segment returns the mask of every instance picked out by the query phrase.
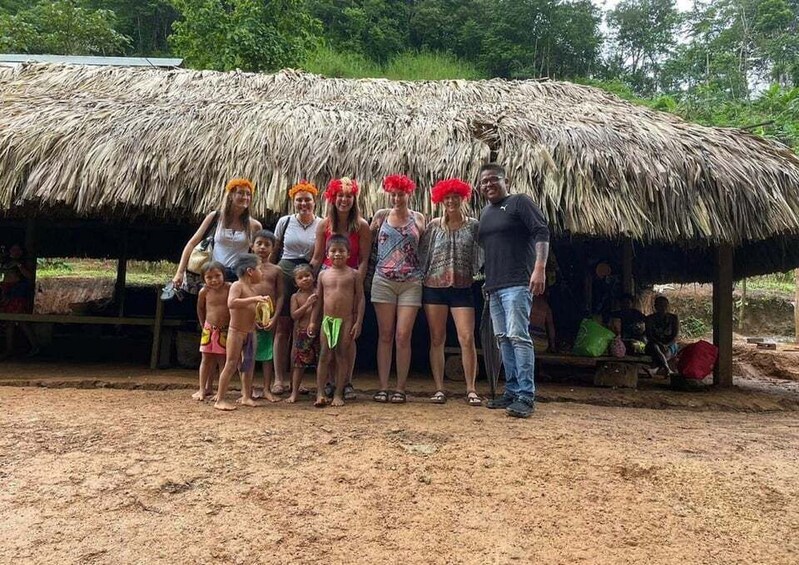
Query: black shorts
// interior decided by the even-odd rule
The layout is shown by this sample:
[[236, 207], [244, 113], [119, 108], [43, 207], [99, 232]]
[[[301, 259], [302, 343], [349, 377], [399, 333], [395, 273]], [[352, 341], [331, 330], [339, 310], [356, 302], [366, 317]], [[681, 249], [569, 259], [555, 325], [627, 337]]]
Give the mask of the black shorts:
[[471, 288], [456, 288], [452, 287], [440, 288], [436, 288], [424, 286], [423, 291], [422, 300], [423, 304], [440, 305], [445, 305], [451, 308], [474, 308], [474, 297]]

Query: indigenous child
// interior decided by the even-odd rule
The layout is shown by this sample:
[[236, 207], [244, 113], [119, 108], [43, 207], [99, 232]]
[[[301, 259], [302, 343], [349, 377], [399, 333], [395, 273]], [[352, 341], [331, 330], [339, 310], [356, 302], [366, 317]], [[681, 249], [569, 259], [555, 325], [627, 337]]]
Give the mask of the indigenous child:
[[212, 260], [203, 267], [202, 272], [203, 279], [205, 284], [198, 294], [197, 311], [198, 320], [202, 329], [200, 349], [202, 356], [199, 372], [199, 390], [192, 395], [193, 400], [201, 401], [210, 394], [214, 377], [220, 374], [225, 364], [228, 327], [230, 320], [230, 311], [228, 307], [228, 296], [230, 291], [231, 283], [225, 281], [225, 268], [223, 264]]
[[314, 283], [313, 272], [309, 264], [300, 264], [294, 268], [293, 272], [295, 284], [299, 290], [292, 296], [290, 310], [294, 325], [292, 360], [292, 390], [287, 402], [294, 403], [297, 399], [305, 369], [316, 365], [318, 356], [319, 342], [316, 336], [309, 335], [308, 330], [312, 317], [314, 307], [317, 301], [317, 294], [314, 290]]
[[281, 269], [276, 265], [269, 262], [269, 257], [273, 251], [276, 243], [275, 235], [267, 230], [261, 230], [255, 233], [253, 241], [253, 252], [260, 260], [259, 268], [261, 275], [261, 282], [254, 286], [256, 294], [270, 297], [272, 302], [272, 315], [270, 320], [264, 327], [257, 321], [255, 335], [255, 352], [252, 370], [254, 372], [254, 362], [261, 361], [264, 380], [263, 397], [273, 403], [279, 400], [271, 391], [274, 373], [273, 354], [273, 331], [278, 319], [278, 315], [281, 310], [284, 298], [284, 278]]
[[[234, 270], [239, 279], [231, 285], [227, 303], [230, 311], [230, 320], [226, 348], [226, 361], [220, 379], [214, 407], [220, 410], [233, 410], [237, 407], [224, 399], [231, 379], [241, 363], [243, 351], [248, 349], [252, 352], [257, 303], [268, 301], [268, 297], [256, 293], [255, 286], [261, 282], [261, 272], [258, 266], [258, 258], [251, 254], [242, 254], [234, 261]], [[242, 396], [239, 403], [250, 406], [257, 406], [252, 397], [252, 368], [242, 367]]]
[[348, 238], [340, 235], [333, 235], [327, 241], [326, 252], [333, 265], [320, 273], [317, 285], [318, 297], [308, 329], [308, 335], [314, 336], [321, 317], [321, 351], [317, 371], [317, 398], [313, 406], [322, 407], [327, 403], [324, 388], [327, 378], [330, 361], [335, 357], [336, 374], [334, 395], [331, 406], [340, 406], [344, 404], [343, 389], [347, 379], [350, 362], [350, 349], [353, 345], [353, 340], [360, 336], [365, 304], [363, 286], [357, 271], [346, 265], [351, 251]]

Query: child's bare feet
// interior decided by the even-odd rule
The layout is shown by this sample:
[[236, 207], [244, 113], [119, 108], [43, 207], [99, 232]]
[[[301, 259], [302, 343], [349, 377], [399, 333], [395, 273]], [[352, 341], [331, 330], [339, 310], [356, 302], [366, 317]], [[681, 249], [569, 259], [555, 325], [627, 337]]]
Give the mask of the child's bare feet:
[[325, 406], [327, 402], [327, 401], [324, 395], [321, 396], [317, 395], [316, 401], [313, 403], [314, 407], [318, 407], [320, 408]]
[[204, 392], [205, 391], [197, 391], [191, 397], [193, 400], [200, 401], [204, 400], [205, 396], [206, 396]]
[[235, 404], [225, 400], [217, 400], [214, 405], [215, 409], [226, 411], [231, 411], [236, 409]]
[[293, 394], [289, 397], [285, 399], [285, 402], [290, 403], [295, 403], [297, 400], [297, 396], [295, 393], [291, 393]]
[[259, 402], [251, 398], [240, 397], [237, 401], [237, 404], [240, 404], [244, 406], [255, 407], [262, 406], [262, 403]]
[[345, 402], [343, 396], [339, 395], [340, 394], [335, 394], [334, 397], [331, 402], [331, 406], [336, 407], [344, 406]]
[[264, 391], [263, 397], [262, 398], [270, 402], [278, 402], [282, 399], [268, 391]]

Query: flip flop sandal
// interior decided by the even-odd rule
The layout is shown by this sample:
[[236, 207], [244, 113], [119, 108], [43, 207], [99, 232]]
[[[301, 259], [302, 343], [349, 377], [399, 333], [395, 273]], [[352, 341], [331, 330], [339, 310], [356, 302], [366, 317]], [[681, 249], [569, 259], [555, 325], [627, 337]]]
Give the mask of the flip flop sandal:
[[482, 400], [476, 392], [469, 392], [466, 397], [466, 401], [469, 406], [482, 406]]
[[283, 385], [273, 384], [270, 390], [272, 394], [277, 394], [279, 395], [284, 393], [285, 389]]
[[335, 386], [331, 383], [327, 383], [324, 388], [325, 397], [329, 400], [333, 398], [335, 391]]
[[388, 391], [383, 390], [378, 392], [373, 396], [373, 400], [376, 402], [381, 403], [387, 403], [389, 399]]
[[406, 394], [402, 392], [396, 391], [391, 395], [390, 399], [390, 403], [399, 404], [406, 403], [407, 399]]
[[445, 404], [447, 400], [446, 394], [442, 391], [437, 391], [434, 395], [430, 397], [430, 402], [434, 404]]
[[357, 398], [354, 387], [350, 384], [346, 384], [343, 390], [344, 399], [347, 400], [354, 400]]

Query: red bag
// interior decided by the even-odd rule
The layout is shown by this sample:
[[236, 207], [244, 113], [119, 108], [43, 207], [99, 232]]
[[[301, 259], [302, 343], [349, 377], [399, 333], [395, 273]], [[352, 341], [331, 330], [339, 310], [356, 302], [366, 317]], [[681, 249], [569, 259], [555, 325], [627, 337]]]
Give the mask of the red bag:
[[679, 353], [677, 361], [677, 365], [678, 371], [683, 377], [691, 379], [703, 379], [712, 372], [718, 356], [718, 347], [703, 340], [701, 340], [683, 348]]

